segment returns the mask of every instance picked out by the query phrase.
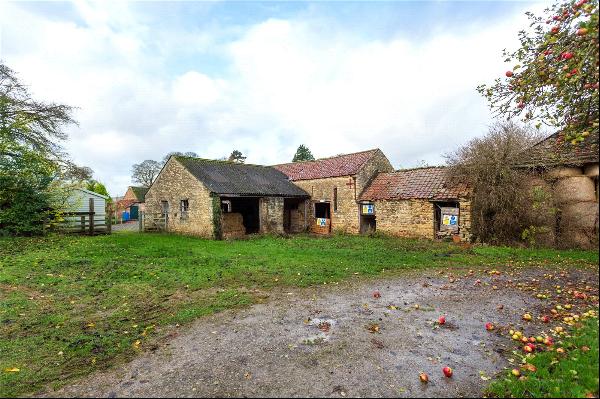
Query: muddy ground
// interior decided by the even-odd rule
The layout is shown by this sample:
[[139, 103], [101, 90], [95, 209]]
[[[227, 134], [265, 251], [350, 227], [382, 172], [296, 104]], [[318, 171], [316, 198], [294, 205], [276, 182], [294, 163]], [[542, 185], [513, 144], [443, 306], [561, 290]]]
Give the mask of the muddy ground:
[[[271, 292], [265, 302], [246, 309], [219, 313], [199, 320], [189, 327], [177, 329], [177, 334], [155, 351], [142, 354], [133, 361], [116, 369], [93, 375], [55, 392], [45, 392], [45, 396], [157, 397], [231, 396], [278, 397], [301, 396], [332, 397], [432, 397], [477, 397], [483, 393], [488, 379], [507, 367], [515, 345], [502, 330], [514, 324], [536, 332], [558, 325], [558, 321], [544, 325], [540, 321], [524, 322], [520, 316], [527, 311], [536, 317], [552, 308], [549, 301], [536, 298], [536, 293], [555, 290], [556, 285], [587, 286], [589, 294], [598, 295], [598, 270], [572, 271], [561, 276], [557, 268], [528, 268], [521, 272], [504, 270], [499, 276], [484, 270], [469, 275], [468, 271], [454, 272], [434, 270], [407, 273], [391, 278], [376, 280], [357, 279], [350, 282], [313, 288]], [[451, 379], [445, 378], [440, 370], [445, 366], [453, 367], [455, 373]], [[419, 381], [419, 372], [426, 372], [431, 379], [427, 385]], [[446, 326], [439, 327], [436, 322], [443, 313], [447, 318]], [[485, 322], [492, 322], [498, 327], [492, 332], [486, 331]], [[589, 303], [574, 304], [584, 311], [590, 308]], [[373, 297], [376, 290], [381, 294], [380, 298]]]

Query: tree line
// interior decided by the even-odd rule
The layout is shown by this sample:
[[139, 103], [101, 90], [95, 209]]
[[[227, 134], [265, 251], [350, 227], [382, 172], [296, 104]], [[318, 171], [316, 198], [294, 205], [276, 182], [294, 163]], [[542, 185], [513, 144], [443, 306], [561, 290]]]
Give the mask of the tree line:
[[[599, 134], [599, 57], [598, 0], [558, 0], [540, 15], [528, 14], [531, 20], [530, 29], [519, 32], [520, 46], [514, 52], [504, 52], [505, 61], [514, 65], [491, 85], [482, 85], [477, 88], [487, 100], [498, 121], [485, 136], [473, 140], [448, 156], [447, 162], [453, 175], [470, 184], [473, 189], [472, 213], [475, 236], [482, 242], [501, 242], [515, 239], [529, 221], [522, 209], [532, 203], [522, 185], [523, 177], [517, 166], [518, 153], [536, 141], [538, 136], [530, 125], [538, 129], [544, 124], [563, 134], [572, 145], [583, 144], [588, 136]], [[73, 187], [84, 187], [107, 195], [105, 187], [93, 179], [93, 171], [89, 168], [74, 164], [61, 145], [67, 138], [64, 128], [77, 123], [72, 116], [74, 108], [67, 105], [38, 101], [32, 98], [13, 70], [0, 62], [0, 235], [35, 235], [44, 232], [44, 224], [59, 220], [68, 194]], [[143, 185], [150, 185], [164, 163], [160, 161], [147, 160], [133, 166], [133, 181]], [[315, 159], [309, 149], [301, 144], [291, 161], [297, 162]], [[235, 149], [226, 160], [243, 163], [247, 157]], [[194, 153], [172, 153], [177, 155], [198, 156]]]

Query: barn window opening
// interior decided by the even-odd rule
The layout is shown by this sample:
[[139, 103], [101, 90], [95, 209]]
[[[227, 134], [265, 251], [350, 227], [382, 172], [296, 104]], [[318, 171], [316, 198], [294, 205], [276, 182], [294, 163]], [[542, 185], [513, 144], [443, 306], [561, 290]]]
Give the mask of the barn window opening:
[[334, 187], [333, 192], [334, 212], [337, 212], [338, 210], [338, 191], [337, 187]]
[[315, 216], [316, 218], [329, 219], [331, 218], [330, 211], [330, 204], [328, 203], [315, 203]]
[[232, 204], [230, 200], [222, 200], [221, 203], [221, 211], [224, 213], [231, 213], [232, 211]]
[[180, 201], [180, 218], [183, 219], [188, 219], [189, 201], [188, 199], [185, 199]]

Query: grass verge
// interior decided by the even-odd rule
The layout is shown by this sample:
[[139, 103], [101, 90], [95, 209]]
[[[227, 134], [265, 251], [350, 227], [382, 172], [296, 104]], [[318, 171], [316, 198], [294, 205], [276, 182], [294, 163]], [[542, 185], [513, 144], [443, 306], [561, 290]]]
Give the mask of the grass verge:
[[599, 378], [598, 319], [588, 319], [581, 327], [574, 329], [570, 336], [558, 343], [565, 351], [562, 355], [554, 351], [541, 352], [527, 362], [535, 367], [534, 371], [527, 372], [519, 377], [515, 377], [508, 371], [508, 375], [492, 383], [488, 389], [488, 394], [493, 397], [513, 397], [518, 398], [533, 397], [573, 398], [598, 397]]
[[506, 265], [517, 268], [535, 264], [578, 267], [598, 264], [598, 252], [539, 250], [487, 247], [464, 248], [448, 243], [385, 237], [339, 236], [320, 238], [297, 236], [293, 238], [261, 237], [238, 241], [214, 241], [174, 235], [125, 233], [97, 237], [55, 236], [40, 238], [0, 238], [0, 396], [14, 397], [39, 390], [50, 384], [57, 387], [77, 377], [128, 359], [142, 350], [151, 350], [173, 325], [187, 323], [199, 317], [226, 309], [246, 306], [258, 300], [256, 290], [267, 290], [273, 287], [297, 287], [337, 282], [350, 278], [381, 275], [404, 270], [443, 267], [480, 267]]

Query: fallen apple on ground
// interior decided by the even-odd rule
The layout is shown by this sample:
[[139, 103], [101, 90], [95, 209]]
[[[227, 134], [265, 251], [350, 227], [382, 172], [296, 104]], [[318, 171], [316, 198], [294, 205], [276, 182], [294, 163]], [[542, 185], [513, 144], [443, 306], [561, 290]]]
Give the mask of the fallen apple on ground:
[[445, 366], [442, 371], [447, 378], [451, 378], [453, 374], [453, 369], [449, 367]]

